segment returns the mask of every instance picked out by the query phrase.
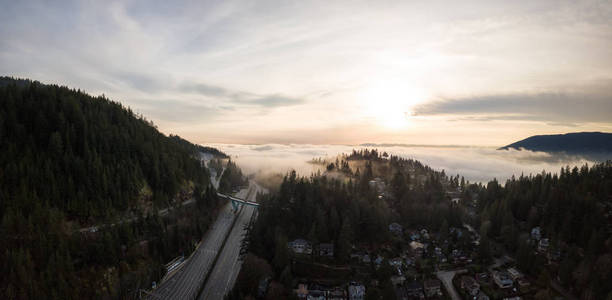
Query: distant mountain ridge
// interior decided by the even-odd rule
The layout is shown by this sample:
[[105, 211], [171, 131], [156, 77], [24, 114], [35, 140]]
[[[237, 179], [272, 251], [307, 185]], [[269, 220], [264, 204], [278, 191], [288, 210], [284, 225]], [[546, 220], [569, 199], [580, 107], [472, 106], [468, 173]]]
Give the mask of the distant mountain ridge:
[[612, 153], [612, 133], [592, 132], [579, 132], [572, 133], [549, 135], [540, 135], [532, 136], [522, 140], [500, 148], [497, 150], [521, 149], [545, 152], [564, 152], [568, 154], [583, 154], [606, 153]]

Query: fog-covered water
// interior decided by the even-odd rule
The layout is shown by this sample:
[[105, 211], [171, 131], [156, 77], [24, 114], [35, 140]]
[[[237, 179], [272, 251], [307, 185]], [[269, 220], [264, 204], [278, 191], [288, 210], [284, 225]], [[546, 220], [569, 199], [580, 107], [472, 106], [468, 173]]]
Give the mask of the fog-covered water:
[[[526, 175], [539, 173], [543, 171], [558, 173], [561, 167], [596, 163], [591, 159], [582, 157], [565, 155], [556, 155], [540, 152], [509, 150], [498, 150], [489, 147], [423, 146], [397, 145], [370, 145], [366, 148], [375, 148], [401, 157], [416, 159], [438, 171], [443, 170], [450, 175], [458, 174], [473, 182], [486, 182], [494, 178], [503, 182], [514, 174], [518, 176], [522, 173]], [[354, 149], [361, 149], [367, 147], [358, 145], [319, 145], [297, 144], [282, 145], [278, 144], [250, 145], [228, 144], [208, 144], [223, 151], [232, 157], [247, 174], [260, 171], [285, 173], [293, 169], [303, 175], [308, 175], [317, 170], [320, 166], [308, 163], [313, 157], [334, 157], [342, 153], [349, 153]]]

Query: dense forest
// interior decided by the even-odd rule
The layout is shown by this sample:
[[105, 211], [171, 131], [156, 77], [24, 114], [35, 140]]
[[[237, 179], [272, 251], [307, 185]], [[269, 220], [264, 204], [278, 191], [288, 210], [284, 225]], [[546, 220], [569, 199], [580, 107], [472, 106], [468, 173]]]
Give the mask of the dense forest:
[[[139, 288], [148, 287], [165, 273], [161, 265], [181, 253], [187, 255], [210, 223], [219, 204], [214, 191], [209, 188], [209, 174], [199, 159], [199, 152], [207, 149], [188, 142], [177, 136], [165, 136], [158, 131], [153, 124], [125, 107], [102, 96], [92, 97], [78, 90], [26, 80], [5, 77], [0, 79], [0, 199], [1, 228], [0, 233], [0, 262], [4, 275], [0, 283], [0, 299], [74, 299], [110, 297], [114, 298], [135, 297]], [[196, 210], [184, 209], [180, 202], [194, 197]], [[162, 208], [169, 208], [163, 216], [157, 213]], [[211, 154], [224, 157], [216, 148]]]
[[[291, 267], [291, 256], [286, 243], [298, 238], [305, 238], [314, 243], [335, 243], [334, 263], [347, 263], [353, 245], [363, 245], [369, 248], [378, 248], [391, 238], [387, 226], [392, 222], [399, 222], [407, 226], [423, 226], [434, 229], [461, 224], [461, 212], [459, 208], [447, 203], [442, 182], [445, 177], [444, 172], [437, 172], [415, 160], [402, 158], [367, 149], [340, 156], [337, 160], [329, 162], [316, 161], [326, 166], [326, 172], [300, 178], [294, 171], [286, 175], [277, 193], [260, 197], [259, 215], [249, 232], [249, 249], [252, 254], [246, 257], [244, 272], [265, 276], [272, 272], [281, 284], [275, 292], [286, 297], [291, 296], [292, 278], [299, 276]], [[248, 280], [239, 280], [233, 295], [234, 299], [257, 294]], [[382, 193], [370, 184], [373, 179], [389, 182], [388, 193]], [[252, 264], [264, 269], [270, 268], [271, 272], [261, 272], [249, 269]], [[383, 286], [390, 284], [388, 274], [380, 278], [384, 280]], [[370, 294], [374, 295], [378, 290], [371, 289]], [[261, 259], [271, 266], [267, 268]]]
[[[608, 161], [590, 167], [586, 165], [572, 168], [562, 168], [558, 174], [543, 173], [532, 176], [513, 177], [502, 186], [494, 180], [483, 186], [466, 189], [465, 199], [477, 198], [477, 209], [479, 217], [475, 225], [479, 226], [482, 235], [504, 245], [506, 250], [514, 254], [520, 267], [534, 276], [557, 279], [571, 291], [583, 298], [590, 299], [603, 299], [612, 295], [612, 288], [609, 284], [612, 280], [612, 162]], [[528, 233], [535, 227], [542, 228], [542, 235], [550, 239], [551, 247], [545, 255], [536, 255], [533, 249], [537, 246], [530, 242]], [[549, 260], [554, 260], [554, 264], [548, 264]]]
[[[416, 161], [365, 149], [341, 156], [334, 160], [316, 159], [312, 162], [325, 166], [325, 172], [301, 178], [294, 172], [285, 175], [278, 193], [260, 197], [259, 217], [249, 230], [249, 254], [245, 259], [245, 265], [232, 295], [233, 299], [257, 295], [257, 281], [271, 275], [274, 296], [290, 297], [296, 283], [295, 279], [305, 275], [296, 269], [295, 258], [287, 247], [287, 243], [297, 238], [309, 240], [314, 246], [318, 243], [334, 243], [335, 247], [333, 264], [340, 266], [348, 262], [351, 250], [356, 245], [370, 249], [395, 245], [386, 226], [392, 222], [397, 222], [407, 228], [425, 228], [436, 234], [440, 242], [450, 236], [449, 228], [470, 224], [481, 233], [480, 243], [475, 252], [476, 262], [485, 266], [492, 262], [492, 258], [507, 255], [516, 258], [517, 266], [538, 280], [541, 289], [547, 289], [553, 280], [577, 295], [590, 299], [602, 299], [610, 295], [611, 289], [608, 283], [612, 280], [612, 162], [572, 169], [564, 168], [557, 174], [545, 173], [509, 179], [504, 185], [494, 180], [486, 184], [471, 184], [458, 175], [452, 176], [431, 169]], [[529, 239], [531, 228], [540, 227], [543, 235], [551, 241], [551, 246], [547, 253], [537, 252], [537, 243]], [[374, 300], [385, 294], [388, 277], [380, 276], [381, 271], [371, 270], [372, 274], [382, 282], [378, 288], [368, 288], [368, 293]], [[387, 183], [382, 194], [376, 186], [376, 180]], [[354, 269], [345, 280], [360, 279]], [[457, 195], [461, 200], [454, 203], [449, 195]], [[384, 299], [395, 297], [391, 292]]]
[[219, 191], [223, 193], [232, 193], [234, 189], [248, 184], [248, 179], [244, 177], [240, 168], [230, 159], [225, 165], [225, 168], [221, 176], [219, 183]]

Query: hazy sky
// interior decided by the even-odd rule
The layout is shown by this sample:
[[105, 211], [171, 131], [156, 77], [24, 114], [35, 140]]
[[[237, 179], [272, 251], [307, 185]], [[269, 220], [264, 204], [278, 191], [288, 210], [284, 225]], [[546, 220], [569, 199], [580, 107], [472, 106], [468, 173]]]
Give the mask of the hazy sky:
[[480, 145], [504, 145], [530, 135], [576, 131], [612, 131], [612, 1], [364, 1], [122, 1], [0, 1], [0, 75], [23, 77], [80, 88], [94, 95], [103, 94], [121, 102], [154, 121], [162, 132], [178, 134], [198, 143], [390, 143]]

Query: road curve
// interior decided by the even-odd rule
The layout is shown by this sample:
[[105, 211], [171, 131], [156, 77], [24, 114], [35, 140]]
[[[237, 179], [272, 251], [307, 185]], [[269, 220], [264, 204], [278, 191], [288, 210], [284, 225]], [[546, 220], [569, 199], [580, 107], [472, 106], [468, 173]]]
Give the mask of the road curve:
[[461, 298], [459, 294], [455, 289], [453, 284], [452, 281], [455, 275], [458, 274], [466, 273], [468, 271], [464, 269], [460, 269], [462, 270], [439, 271], [436, 274], [436, 275], [440, 281], [441, 280], [444, 286], [452, 300], [461, 300]]

